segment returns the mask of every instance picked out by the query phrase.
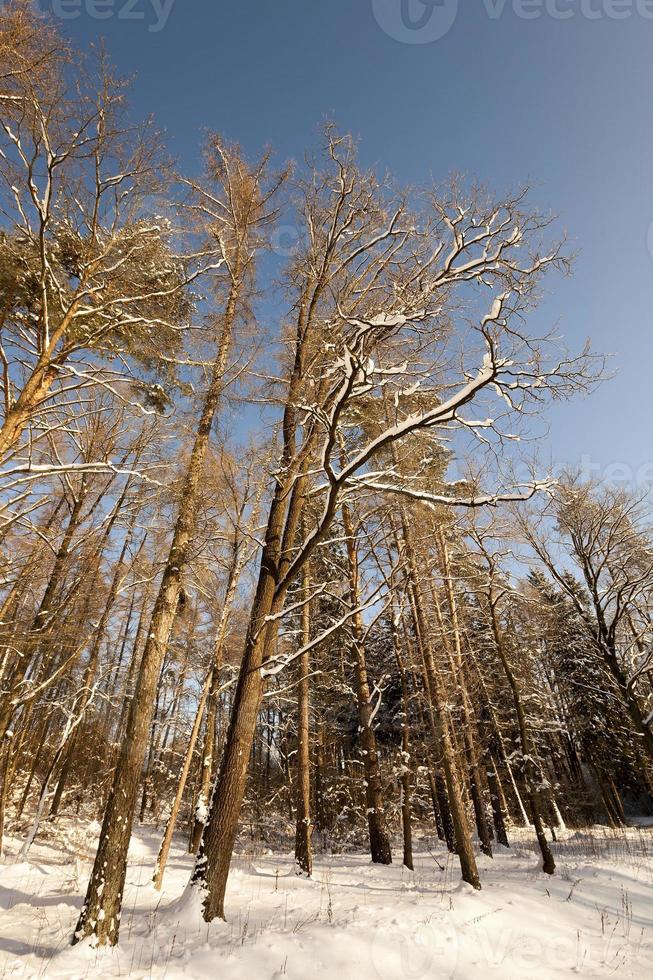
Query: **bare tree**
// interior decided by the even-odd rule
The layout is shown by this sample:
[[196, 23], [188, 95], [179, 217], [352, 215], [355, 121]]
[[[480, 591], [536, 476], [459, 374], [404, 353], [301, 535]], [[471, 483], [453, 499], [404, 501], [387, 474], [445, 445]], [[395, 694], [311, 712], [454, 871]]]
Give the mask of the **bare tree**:
[[484, 573], [480, 575], [478, 587], [486, 603], [495, 651], [511, 691], [518, 726], [520, 745], [520, 758], [530, 806], [530, 812], [542, 858], [544, 872], [552, 875], [555, 871], [555, 862], [546, 837], [542, 815], [542, 798], [545, 787], [544, 777], [525, 709], [525, 696], [520, 684], [517, 672], [513, 664], [501, 619], [501, 610], [507, 599], [515, 597], [515, 593], [502, 571], [501, 562], [502, 555], [492, 548], [492, 529], [480, 529], [477, 525], [471, 532], [471, 537], [484, 565]]
[[126, 90], [102, 58], [86, 72], [83, 56], [65, 45], [52, 22], [21, 2], [4, 6], [1, 16], [5, 43], [0, 54], [0, 103], [2, 110], [0, 173], [0, 207], [5, 225], [0, 237], [0, 354], [3, 366], [3, 416], [0, 431], [0, 458], [17, 451], [22, 433], [27, 429], [31, 447], [52, 429], [60, 406], [73, 404], [73, 395], [95, 383], [122, 392], [125, 399], [138, 378], [128, 363], [153, 366], [177, 350], [192, 307], [187, 286], [214, 265], [213, 255], [173, 223], [173, 213], [161, 196], [168, 193], [171, 178], [160, 137], [149, 124], [135, 128], [127, 118]]
[[212, 426], [224, 389], [225, 375], [235, 327], [247, 301], [257, 251], [264, 243], [263, 235], [275, 216], [269, 203], [283, 177], [269, 178], [267, 173], [268, 155], [253, 169], [245, 164], [237, 147], [229, 147], [213, 137], [209, 150], [209, 164], [213, 185], [209, 188], [193, 187], [198, 199], [192, 206], [207, 220], [208, 251], [212, 250], [226, 271], [224, 310], [217, 323], [217, 349], [180, 495], [177, 516], [169, 552], [163, 571], [137, 678], [135, 695], [131, 703], [122, 750], [116, 769], [105, 813], [103, 828], [85, 902], [74, 937], [75, 942], [92, 933], [100, 944], [117, 942], [128, 849], [141, 769], [145, 757], [148, 733], [152, 718], [156, 687], [180, 597], [181, 573], [187, 563], [201, 495], [201, 482]]
[[[420, 490], [419, 484], [395, 479], [391, 471], [375, 472], [374, 464], [391, 443], [404, 444], [418, 431], [461, 428], [473, 431], [478, 425], [463, 410], [486, 394], [497, 395], [512, 408], [553, 390], [567, 393], [588, 382], [587, 361], [561, 361], [545, 368], [543, 347], [524, 335], [516, 320], [529, 309], [541, 272], [561, 261], [558, 249], [528, 252], [528, 240], [542, 229], [542, 222], [522, 212], [520, 197], [496, 204], [433, 196], [424, 223], [409, 215], [404, 201], [392, 202], [371, 177], [357, 173], [349, 143], [331, 134], [327, 143], [327, 167], [315, 171], [305, 185], [300, 211], [306, 221], [308, 245], [290, 269], [298, 300], [284, 400], [281, 454], [267, 526], [256, 593], [223, 758], [193, 879], [205, 889], [204, 918], [224, 915], [224, 893], [266, 668], [280, 612], [289, 588], [317, 547], [326, 539], [344, 494], [357, 490], [396, 493], [437, 504], [474, 507], [497, 502], [497, 493], [473, 493], [469, 498]], [[494, 300], [478, 321], [481, 365], [445, 379], [440, 372], [429, 404], [368, 440], [348, 441], [342, 430], [359, 404], [395, 378], [399, 391], [411, 372], [402, 366], [414, 343], [418, 345], [422, 362], [441, 345], [456, 289], [466, 294], [475, 283], [494, 288]], [[310, 471], [313, 491], [323, 497], [322, 514], [307, 535], [298, 541], [298, 528]], [[347, 448], [346, 462], [339, 462], [341, 437]], [[530, 485], [514, 495], [531, 495], [537, 487]]]
[[568, 597], [584, 625], [597, 655], [605, 665], [626, 706], [643, 755], [642, 769], [651, 787], [649, 771], [653, 756], [650, 685], [642, 690], [641, 683], [653, 674], [653, 664], [651, 623], [647, 614], [640, 616], [640, 608], [648, 609], [653, 591], [653, 537], [643, 498], [609, 487], [600, 488], [572, 479], [561, 484], [552, 503], [552, 510], [560, 534], [562, 547], [576, 563], [586, 590], [585, 597], [568, 575], [554, 549], [557, 545], [546, 541], [545, 530], [550, 527], [550, 516], [540, 529], [524, 516], [521, 521], [522, 532], [547, 571]]

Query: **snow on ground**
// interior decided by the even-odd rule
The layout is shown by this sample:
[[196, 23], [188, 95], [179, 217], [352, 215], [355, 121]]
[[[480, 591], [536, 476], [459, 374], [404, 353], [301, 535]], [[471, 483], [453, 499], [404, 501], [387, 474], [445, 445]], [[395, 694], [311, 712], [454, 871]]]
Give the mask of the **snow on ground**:
[[310, 977], [349, 980], [417, 980], [424, 978], [490, 978], [653, 977], [653, 830], [641, 827], [619, 836], [599, 827], [582, 834], [568, 833], [555, 848], [560, 871], [552, 879], [540, 873], [531, 840], [523, 835], [510, 850], [501, 849], [494, 860], [479, 858], [484, 888], [479, 894], [459, 882], [456, 865], [439, 844], [430, 852], [428, 840], [421, 843], [414, 874], [396, 864], [387, 868], [372, 865], [364, 855], [317, 856], [313, 881], [296, 878], [290, 854], [236, 858], [227, 893], [228, 922], [205, 923], [183, 894], [192, 862], [179, 840], [173, 848], [161, 895], [149, 884], [160, 836], [150, 828], [137, 828], [132, 843], [120, 943], [115, 950], [94, 950], [86, 945], [68, 947], [87, 881], [99, 826], [63, 821], [56, 831], [49, 827], [31, 850], [28, 861], [11, 864], [20, 842], [11, 840], [5, 865], [0, 865], [0, 977], [89, 978], [219, 978], [223, 980], [303, 980]]

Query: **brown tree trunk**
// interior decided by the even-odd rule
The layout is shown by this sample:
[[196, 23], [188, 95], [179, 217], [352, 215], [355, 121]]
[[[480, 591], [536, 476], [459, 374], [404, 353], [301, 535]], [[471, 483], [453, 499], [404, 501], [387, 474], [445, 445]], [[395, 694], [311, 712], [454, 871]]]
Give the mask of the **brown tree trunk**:
[[[160, 668], [158, 676], [155, 699], [151, 722], [145, 767], [142, 780], [141, 797], [138, 819], [139, 825], [145, 821], [146, 812], [152, 786], [152, 773], [158, 738], [160, 700], [162, 695], [162, 684], [164, 671]], [[165, 663], [165, 653], [162, 665], [162, 669]]]
[[437, 744], [442, 752], [442, 763], [446, 782], [448, 802], [454, 829], [457, 853], [460, 861], [462, 878], [475, 889], [480, 889], [481, 885], [456, 770], [455, 755], [450, 733], [449, 722], [445, 715], [444, 698], [439, 675], [435, 663], [425, 616], [423, 611], [421, 594], [418, 586], [419, 578], [411, 530], [406, 515], [402, 511], [402, 528], [411, 585], [410, 594], [417, 636], [423, 654], [428, 696], [433, 709], [433, 716]]
[[0, 744], [0, 857], [2, 857], [4, 850], [4, 833], [7, 793], [7, 778], [10, 758], [11, 746], [11, 734], [7, 733]]
[[65, 788], [72, 765], [80, 729], [78, 726], [68, 744], [68, 749], [59, 773], [57, 783], [49, 811], [49, 818], [54, 821], [58, 814]]
[[129, 844], [139, 784], [152, 718], [155, 692], [178, 605], [182, 569], [188, 560], [189, 548], [199, 505], [200, 483], [212, 425], [223, 389], [223, 378], [230, 346], [237, 292], [234, 284], [227, 306], [222, 333], [209, 387], [207, 391], [191, 457], [180, 497], [179, 509], [168, 559], [164, 569], [140, 665], [135, 693], [130, 705], [126, 729], [107, 804], [98, 848], [84, 904], [72, 943], [92, 934], [100, 945], [117, 943]]
[[297, 480], [289, 499], [287, 485], [278, 480], [269, 512], [255, 596], [253, 603], [219, 771], [212, 796], [207, 821], [198, 851], [192, 878], [193, 885], [204, 890], [203, 914], [207, 922], [216, 917], [224, 918], [224, 896], [238, 824], [263, 688], [262, 669], [273, 645], [275, 627], [268, 617], [281, 609], [289, 583], [282, 590], [276, 587], [288, 564], [303, 504]]
[[487, 856], [492, 857], [491, 836], [483, 798], [482, 785], [476, 749], [472, 735], [472, 710], [467, 691], [466, 679], [463, 668], [463, 654], [457, 604], [454, 591], [447, 543], [441, 530], [439, 540], [442, 568], [454, 642], [454, 651], [451, 650], [437, 593], [431, 579], [431, 587], [435, 610], [446, 651], [449, 659], [452, 676], [460, 691], [462, 729], [469, 780], [470, 792], [481, 849]]
[[402, 727], [402, 755], [401, 792], [402, 830], [403, 844], [403, 865], [412, 872], [414, 868], [412, 842], [412, 832], [411, 797], [412, 793], [411, 778], [411, 772], [409, 764], [410, 756], [410, 746], [408, 725], [404, 723]]
[[[310, 738], [309, 715], [309, 686], [310, 652], [305, 649], [298, 661], [297, 716], [296, 805], [295, 864], [298, 873], [310, 877], [312, 873], [312, 858], [311, 835], [312, 825], [310, 803]], [[306, 648], [310, 640], [310, 586], [309, 563], [303, 569], [303, 604], [301, 614], [301, 645]]]
[[[448, 800], [446, 796], [446, 785], [440, 771], [436, 771], [427, 752], [423, 752], [424, 763], [427, 770], [436, 830], [439, 839], [446, 842], [449, 853], [456, 853], [456, 843]], [[436, 741], [436, 729], [433, 710], [429, 702], [427, 710], [429, 725], [428, 725], [432, 738]], [[418, 708], [422, 730], [427, 734], [427, 726], [418, 700]], [[424, 666], [422, 675], [422, 688], [428, 698], [428, 685]], [[408, 647], [409, 641], [404, 627], [404, 636]]]
[[[246, 782], [247, 771], [263, 689], [261, 669], [270, 650], [275, 631], [267, 617], [281, 609], [290, 581], [292, 553], [303, 508], [304, 476], [308, 462], [308, 455], [302, 461], [297, 455], [297, 404], [304, 375], [305, 347], [312, 321], [327, 281], [324, 272], [315, 279], [309, 277], [301, 294], [295, 336], [294, 360], [290, 374], [282, 426], [283, 448], [273, 497], [269, 511], [257, 585], [246, 636], [242, 660], [232, 706], [224, 750], [205, 829], [192, 877], [193, 884], [204, 890], [203, 914], [207, 922], [218, 916], [224, 919], [224, 896]], [[328, 530], [337, 510], [337, 496], [333, 495], [321, 521], [321, 533], [314, 534], [297, 560], [305, 563]], [[293, 573], [300, 570], [294, 563]]]
[[[377, 747], [373, 726], [373, 707], [369, 685], [363, 636], [364, 630], [362, 615], [356, 612], [351, 620], [353, 637], [355, 664], [355, 685], [359, 722], [359, 739], [362, 747], [368, 829], [372, 862], [382, 864], [390, 864], [392, 860], [390, 840], [385, 821], [383, 794]], [[348, 505], [342, 504], [343, 524], [347, 543], [350, 607], [355, 610], [360, 605], [358, 556], [354, 529]]]
[[321, 843], [323, 850], [326, 846], [327, 836], [330, 826], [330, 822], [327, 804], [325, 797], [325, 740], [323, 723], [319, 721], [317, 726], [315, 758], [315, 775], [314, 798], [315, 818], [316, 828], [321, 836]]
[[232, 607], [240, 575], [245, 564], [246, 557], [240, 538], [240, 531], [236, 525], [232, 546], [231, 557], [224, 599], [216, 632], [213, 660], [212, 684], [209, 691], [199, 789], [195, 803], [189, 847], [190, 853], [197, 854], [204, 827], [214, 773], [216, 752], [215, 733], [220, 687], [220, 679], [224, 649]]
[[63, 354], [56, 355], [57, 346], [68, 329], [75, 315], [81, 299], [76, 299], [71, 305], [59, 324], [52, 330], [47, 346], [42, 350], [30, 376], [24, 385], [19, 396], [6, 413], [0, 432], [0, 460], [6, 455], [18, 441], [29, 420], [48, 397], [53, 384], [60, 373], [58, 367], [64, 360]]
[[270, 544], [264, 550], [255, 601], [247, 636], [220, 767], [194, 869], [192, 879], [194, 885], [204, 890], [204, 918], [209, 921], [216, 917], [224, 918], [224, 895], [236, 834], [263, 687], [261, 672], [266, 647], [267, 627], [266, 619], [272, 612], [275, 590], [275, 577], [267, 556]]
[[[446, 841], [444, 825], [438, 799], [437, 789], [435, 777], [431, 767], [427, 766], [430, 793], [437, 836], [440, 841]], [[453, 842], [453, 850], [455, 853], [455, 842]]]
[[392, 622], [392, 632], [393, 648], [401, 682], [402, 698], [402, 742], [400, 783], [401, 789], [402, 830], [403, 844], [403, 865], [413, 872], [414, 869], [412, 844], [411, 809], [412, 786], [411, 782], [410, 723], [410, 698], [407, 674], [402, 657], [397, 615], [393, 615]]

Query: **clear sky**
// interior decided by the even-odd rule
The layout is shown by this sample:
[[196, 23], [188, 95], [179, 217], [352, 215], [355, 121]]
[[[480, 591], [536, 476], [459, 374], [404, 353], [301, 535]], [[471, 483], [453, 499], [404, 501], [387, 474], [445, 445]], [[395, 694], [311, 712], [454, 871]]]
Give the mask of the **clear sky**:
[[327, 117], [359, 138], [363, 163], [392, 171], [401, 182], [417, 183], [455, 171], [478, 178], [499, 192], [527, 180], [534, 186], [533, 202], [556, 213], [578, 256], [571, 280], [552, 276], [538, 320], [559, 328], [573, 347], [590, 337], [596, 349], [615, 354], [611, 367], [619, 374], [593, 395], [553, 409], [543, 456], [572, 464], [590, 460], [607, 476], [620, 477], [613, 464], [624, 464], [632, 482], [653, 478], [651, 423], [653, 337], [653, 0], [280, 0], [40, 0], [43, 7], [65, 15], [64, 30], [81, 43], [104, 36], [113, 61], [124, 74], [137, 74], [133, 102], [138, 112], [152, 112], [169, 134], [171, 149], [184, 168], [197, 169], [204, 129], [214, 129], [241, 143], [252, 156], [270, 142], [282, 157], [301, 158]]

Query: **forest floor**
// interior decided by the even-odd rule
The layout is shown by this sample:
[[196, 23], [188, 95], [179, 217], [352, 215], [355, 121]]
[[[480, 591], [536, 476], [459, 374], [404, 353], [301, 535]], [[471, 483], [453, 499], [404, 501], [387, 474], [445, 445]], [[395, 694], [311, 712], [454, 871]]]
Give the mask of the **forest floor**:
[[397, 863], [389, 867], [373, 866], [363, 854], [317, 856], [312, 881], [295, 877], [291, 854], [266, 854], [235, 858], [227, 894], [228, 922], [203, 923], [198, 907], [183, 894], [192, 863], [180, 839], [174, 845], [161, 894], [149, 883], [161, 834], [150, 828], [137, 828], [132, 841], [119, 947], [97, 951], [84, 944], [71, 948], [68, 943], [78, 915], [100, 826], [63, 819], [56, 829], [46, 826], [24, 862], [12, 863], [20, 842], [10, 839], [5, 863], [0, 864], [0, 977], [88, 978], [219, 978], [223, 980], [304, 980], [309, 977], [351, 980], [421, 980], [425, 978], [481, 978], [636, 977], [653, 977], [653, 828], [632, 829], [622, 834], [599, 827], [580, 833], [566, 833], [554, 848], [559, 872], [551, 878], [542, 874], [530, 837], [519, 831], [510, 850], [500, 848], [494, 859], [479, 858], [484, 890], [476, 892], [459, 881], [457, 865], [441, 846], [419, 839], [414, 874]]

